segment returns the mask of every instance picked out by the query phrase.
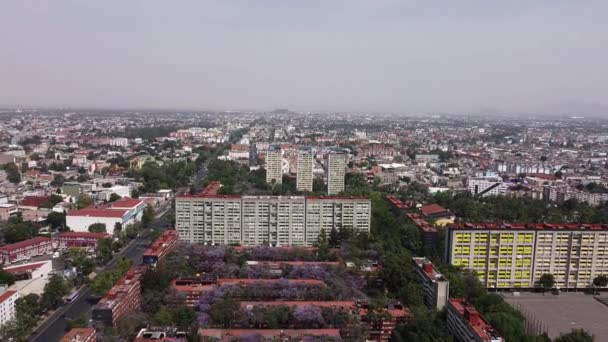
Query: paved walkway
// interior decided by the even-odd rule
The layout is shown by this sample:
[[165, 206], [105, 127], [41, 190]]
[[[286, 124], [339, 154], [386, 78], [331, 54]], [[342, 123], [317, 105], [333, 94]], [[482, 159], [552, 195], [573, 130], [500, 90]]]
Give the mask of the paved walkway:
[[536, 321], [545, 328], [551, 338], [555, 338], [561, 334], [570, 332], [573, 329], [583, 329], [595, 336], [595, 342], [608, 342], [608, 324], [605, 323], [608, 316], [608, 306], [601, 303], [592, 296], [579, 292], [561, 293], [560, 295], [529, 293], [523, 292], [517, 297], [505, 293], [505, 300], [520, 311], [527, 317], [529, 321]]

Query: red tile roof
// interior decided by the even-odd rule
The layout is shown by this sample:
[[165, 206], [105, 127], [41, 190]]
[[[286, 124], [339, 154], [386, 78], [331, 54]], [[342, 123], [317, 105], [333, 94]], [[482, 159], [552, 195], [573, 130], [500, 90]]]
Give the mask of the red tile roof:
[[26, 240], [12, 244], [7, 245], [0, 247], [0, 251], [11, 251], [33, 245], [37, 245], [43, 243], [51, 243], [51, 239], [47, 237], [37, 237], [35, 238]]
[[142, 203], [143, 203], [143, 201], [139, 199], [135, 199], [127, 197], [122, 197], [124, 198], [119, 199], [114, 202], [111, 203], [111, 207], [114, 208], [132, 208], [137, 206]]
[[103, 238], [110, 237], [110, 234], [106, 233], [81, 232], [63, 232], [65, 233], [61, 233], [56, 236], [58, 238], [90, 238], [101, 239]]
[[73, 216], [96, 217], [108, 217], [121, 218], [129, 211], [125, 209], [101, 209], [88, 207], [86, 208], [69, 212], [67, 216]]
[[32, 271], [37, 269], [47, 263], [45, 262], [41, 262], [39, 263], [35, 263], [10, 267], [6, 267], [3, 269], [7, 272], [15, 274], [16, 273], [20, 273], [28, 271]]
[[18, 291], [14, 291], [8, 290], [10, 291], [6, 291], [1, 294], [0, 295], [0, 303], [2, 303], [9, 298], [14, 295]]
[[224, 279], [218, 279], [218, 283], [221, 285], [229, 284], [240, 285], [270, 284], [274, 284], [283, 281], [287, 281], [291, 285], [314, 285], [326, 287], [326, 285], [323, 281], [314, 279], [240, 279], [226, 278]]
[[[476, 308], [471, 305], [467, 304], [464, 299], [450, 299], [449, 302], [454, 308], [458, 313], [464, 317], [469, 325], [480, 338], [484, 341], [496, 340], [497, 335], [494, 329], [479, 313]], [[474, 319], [470, 319], [469, 317], [475, 317]]]
[[219, 338], [224, 338], [224, 340], [230, 340], [229, 338], [246, 336], [251, 335], [260, 335], [267, 338], [280, 337], [292, 337], [315, 336], [321, 336], [340, 337], [340, 333], [338, 329], [199, 329], [199, 335], [203, 336]]
[[26, 196], [21, 202], [22, 207], [23, 206], [34, 207], [38, 207], [45, 203], [49, 198], [49, 196]]
[[448, 210], [446, 209], [441, 206], [437, 204], [429, 204], [431, 205], [422, 206], [421, 208], [421, 212], [426, 216], [431, 215], [429, 214], [444, 212]]
[[61, 342], [84, 341], [88, 338], [90, 338], [96, 335], [96, 332], [94, 328], [73, 328], [67, 333], [62, 337]]
[[241, 301], [240, 304], [241, 307], [254, 306], [277, 306], [281, 305], [288, 306], [299, 306], [297, 307], [306, 306], [310, 306], [332, 308], [355, 308], [357, 304], [353, 301], [272, 301], [268, 302], [252, 301]]

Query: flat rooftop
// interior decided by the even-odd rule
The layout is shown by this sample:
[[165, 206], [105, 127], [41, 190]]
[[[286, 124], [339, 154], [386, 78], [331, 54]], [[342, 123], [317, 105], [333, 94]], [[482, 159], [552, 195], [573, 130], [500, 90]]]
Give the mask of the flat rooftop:
[[[530, 293], [526, 293], [522, 292], [518, 297], [506, 294], [504, 296], [506, 301], [520, 311], [527, 317], [528, 321], [535, 321], [543, 327], [552, 339], [557, 337], [561, 334], [567, 333], [574, 329], [582, 329], [594, 335], [596, 342], [608, 342], [608, 324], [606, 324], [606, 317], [608, 317], [608, 306], [601, 303], [592, 296], [584, 294], [580, 292], [563, 292], [559, 295]], [[601, 296], [608, 299], [608, 293]]]

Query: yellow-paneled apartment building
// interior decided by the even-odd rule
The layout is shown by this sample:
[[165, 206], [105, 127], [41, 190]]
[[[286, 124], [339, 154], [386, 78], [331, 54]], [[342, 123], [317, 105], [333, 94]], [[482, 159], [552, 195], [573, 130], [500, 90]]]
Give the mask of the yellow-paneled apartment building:
[[594, 224], [504, 224], [457, 224], [449, 226], [446, 233], [446, 259], [450, 264], [474, 270], [482, 283], [488, 288], [506, 289], [523, 288], [533, 288], [542, 275], [547, 273], [555, 275], [556, 287], [564, 289], [575, 289], [588, 288], [597, 275], [608, 275], [608, 225]]

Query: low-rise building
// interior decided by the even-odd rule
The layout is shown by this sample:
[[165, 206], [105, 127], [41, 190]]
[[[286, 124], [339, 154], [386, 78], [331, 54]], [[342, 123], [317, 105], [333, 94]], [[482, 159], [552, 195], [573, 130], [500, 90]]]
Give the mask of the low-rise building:
[[179, 278], [172, 281], [171, 287], [180, 294], [184, 297], [184, 304], [191, 307], [195, 307], [197, 306], [202, 295], [206, 292], [212, 290], [215, 286], [217, 279], [213, 278], [208, 278], [200, 277], [198, 278]]
[[420, 257], [413, 258], [416, 268], [416, 272], [423, 288], [424, 302], [430, 309], [442, 310], [445, 306], [449, 297], [449, 283], [448, 281], [427, 258]]
[[76, 232], [63, 232], [53, 237], [54, 245], [56, 249], [62, 250], [70, 248], [84, 248], [88, 249], [91, 248], [96, 249], [97, 243], [100, 239], [112, 237], [107, 233]]
[[51, 239], [47, 237], [35, 237], [37, 238], [30, 239], [0, 247], [0, 255], [3, 263], [8, 264], [19, 261], [28, 260], [33, 257], [51, 254], [53, 251], [53, 244]]
[[66, 225], [75, 232], [87, 232], [90, 225], [100, 223], [105, 225], [107, 232], [112, 233], [116, 224], [120, 224], [124, 227], [139, 221], [146, 206], [144, 202], [138, 199], [133, 199], [125, 197], [114, 202], [108, 205], [100, 205], [98, 206], [92, 205], [83, 209], [72, 211], [66, 216]]
[[461, 342], [503, 342], [505, 341], [484, 318], [480, 314], [477, 309], [462, 299], [450, 299], [447, 306], [447, 316], [446, 321], [448, 331], [454, 336], [456, 341]]
[[18, 214], [18, 209], [17, 205], [9, 203], [4, 203], [0, 204], [0, 221], [6, 221], [11, 217], [12, 217]]
[[143, 266], [134, 266], [118, 281], [98, 303], [94, 308], [92, 314], [92, 318], [96, 328], [107, 326], [114, 326], [116, 322], [127, 314], [141, 309], [141, 279], [146, 271], [147, 267]]
[[144, 252], [143, 257], [143, 264], [156, 265], [160, 261], [168, 254], [172, 252], [177, 246], [178, 242], [178, 236], [176, 230], [165, 230], [159, 238], [153, 242], [151, 246]]
[[61, 342], [96, 342], [96, 330], [93, 328], [73, 328], [67, 333], [62, 337]]

